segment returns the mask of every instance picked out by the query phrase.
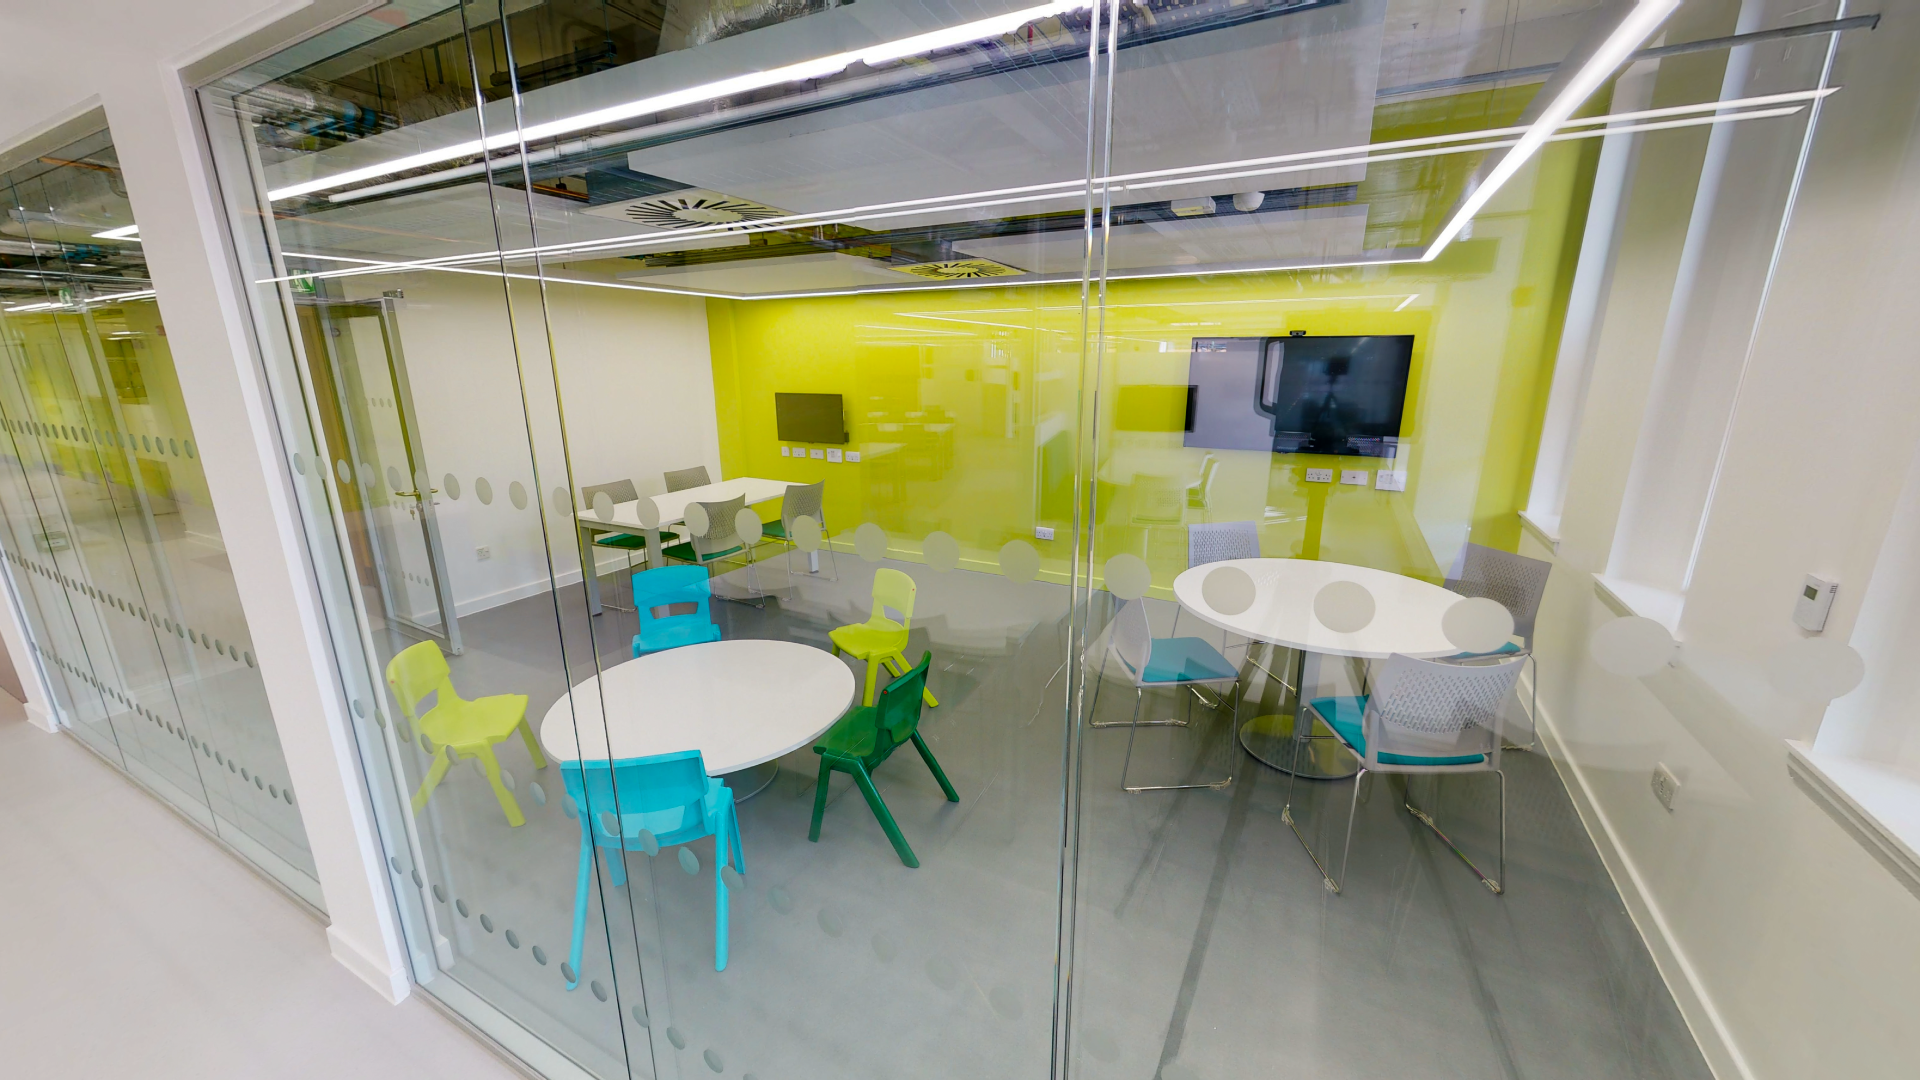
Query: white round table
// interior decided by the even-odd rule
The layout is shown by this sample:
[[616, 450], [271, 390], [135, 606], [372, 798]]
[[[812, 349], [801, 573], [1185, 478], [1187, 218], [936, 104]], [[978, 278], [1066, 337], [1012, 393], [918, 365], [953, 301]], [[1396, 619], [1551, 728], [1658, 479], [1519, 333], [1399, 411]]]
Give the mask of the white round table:
[[[1443, 614], [1463, 597], [1432, 583], [1368, 567], [1305, 559], [1252, 559], [1203, 564], [1179, 574], [1173, 586], [1176, 599], [1188, 613], [1233, 634], [1294, 650], [1293, 687], [1308, 686], [1308, 658], [1326, 655], [1381, 660], [1395, 653], [1421, 658], [1455, 655], [1461, 650], [1447, 639], [1441, 624]], [[1251, 755], [1269, 766], [1310, 778], [1334, 779], [1355, 774], [1359, 761], [1332, 738], [1313, 739], [1299, 750], [1299, 768], [1294, 771], [1293, 714], [1255, 717], [1242, 725], [1239, 739]], [[1329, 629], [1314, 615], [1314, 600], [1322, 588], [1335, 581], [1352, 581], [1366, 587], [1376, 603], [1372, 622], [1356, 632], [1342, 633]], [[1238, 567], [1247, 573], [1255, 585], [1253, 604], [1245, 611], [1231, 616], [1215, 610], [1202, 596], [1205, 575], [1222, 566]], [[1295, 713], [1300, 707], [1296, 688]]]
[[[709, 776], [737, 773], [773, 761], [812, 742], [829, 728], [855, 700], [857, 681], [846, 663], [825, 650], [789, 641], [746, 639], [703, 643], [671, 649], [630, 660], [583, 681], [551, 706], [541, 721], [539, 736], [544, 750], [556, 760], [609, 760], [699, 749]], [[762, 783], [738, 798], [750, 797], [766, 785]]]

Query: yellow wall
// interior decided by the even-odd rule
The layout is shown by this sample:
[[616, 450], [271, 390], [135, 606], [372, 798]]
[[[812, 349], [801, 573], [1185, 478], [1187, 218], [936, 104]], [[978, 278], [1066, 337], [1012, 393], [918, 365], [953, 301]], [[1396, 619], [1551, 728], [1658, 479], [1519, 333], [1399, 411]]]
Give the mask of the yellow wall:
[[[1147, 554], [1160, 590], [1186, 565], [1185, 537], [1179, 528], [1142, 528], [1131, 523], [1136, 474], [1198, 476], [1204, 451], [1182, 448], [1179, 432], [1114, 430], [1118, 386], [1186, 384], [1190, 343], [1195, 336], [1413, 334], [1416, 344], [1402, 427], [1405, 493], [1304, 483], [1307, 466], [1381, 469], [1385, 460], [1224, 451], [1210, 506], [1186, 520], [1259, 520], [1266, 555], [1300, 554], [1317, 495], [1325, 498], [1319, 556], [1435, 579], [1464, 539], [1512, 549], [1531, 471], [1591, 174], [1593, 146], [1556, 143], [1475, 220], [1472, 234], [1431, 264], [1112, 283], [1107, 292], [1099, 376], [1097, 461], [1082, 473], [1096, 478], [1097, 563], [1119, 550]], [[913, 558], [927, 532], [942, 529], [960, 540], [964, 557], [990, 569], [1001, 543], [1025, 538], [1042, 552], [1044, 572], [1057, 580], [1068, 568], [1073, 502], [1069, 461], [1049, 453], [1071, 446], [1081, 374], [1081, 305], [1078, 285], [963, 289], [793, 300], [707, 302], [723, 472], [806, 482], [827, 479], [827, 524], [845, 542], [862, 521], [884, 526], [897, 556]], [[782, 391], [844, 394], [857, 465], [782, 457], [776, 436], [773, 394]], [[1470, 160], [1441, 158], [1442, 175], [1419, 177], [1411, 216], [1425, 229], [1450, 206]], [[1440, 108], [1421, 103], [1383, 120], [1375, 139], [1421, 134]], [[1485, 124], [1507, 123], [1525, 98], [1516, 95], [1490, 105]], [[1053, 542], [1034, 540], [1035, 525], [1055, 527]]]

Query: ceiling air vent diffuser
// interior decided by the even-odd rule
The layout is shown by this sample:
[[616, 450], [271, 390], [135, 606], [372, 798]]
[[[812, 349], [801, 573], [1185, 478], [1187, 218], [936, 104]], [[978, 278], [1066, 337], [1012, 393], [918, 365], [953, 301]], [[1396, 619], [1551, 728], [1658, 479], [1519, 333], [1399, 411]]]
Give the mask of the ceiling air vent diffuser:
[[970, 259], [966, 260], [931, 262], [891, 267], [900, 272], [934, 280], [948, 280], [1018, 275], [1025, 272], [1010, 266], [986, 259]]
[[751, 222], [783, 216], [788, 212], [767, 205], [708, 190], [694, 188], [593, 207], [586, 212], [596, 215], [612, 217], [655, 228], [680, 229]]

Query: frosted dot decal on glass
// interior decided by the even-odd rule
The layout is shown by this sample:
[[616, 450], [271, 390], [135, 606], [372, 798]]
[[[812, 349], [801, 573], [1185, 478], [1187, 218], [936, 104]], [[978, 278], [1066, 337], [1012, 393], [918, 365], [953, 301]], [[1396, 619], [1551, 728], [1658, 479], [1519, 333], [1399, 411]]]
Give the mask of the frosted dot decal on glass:
[[869, 562], [878, 562], [886, 556], [889, 545], [889, 539], [885, 530], [876, 523], [867, 522], [861, 524], [855, 531], [855, 549], [860, 558]]
[[1834, 640], [1816, 637], [1796, 640], [1774, 653], [1770, 660], [1768, 674], [1771, 685], [1787, 697], [1810, 702], [1826, 702], [1851, 692], [1865, 677], [1865, 664], [1859, 653], [1848, 644]]
[[571, 515], [574, 511], [573, 503], [569, 490], [555, 486], [550, 495], [551, 504], [556, 514], [563, 515]]
[[528, 505], [528, 491], [522, 482], [515, 480], [510, 483], [508, 494], [511, 503], [517, 510], [525, 510]]
[[602, 522], [612, 522], [615, 512], [615, 502], [607, 491], [599, 491], [594, 494], [592, 501], [592, 509], [595, 517]]
[[763, 536], [763, 523], [754, 510], [750, 508], [742, 508], [735, 516], [735, 529], [742, 544], [748, 546], [759, 543]]
[[932, 569], [942, 572], [954, 570], [958, 567], [961, 553], [957, 540], [944, 531], [936, 531], [929, 534], [923, 542], [923, 557], [927, 566]]
[[684, 522], [693, 536], [706, 537], [710, 529], [709, 517], [704, 506], [696, 502], [687, 504], [684, 514]]
[[1314, 597], [1313, 610], [1316, 618], [1328, 629], [1338, 633], [1355, 633], [1366, 628], [1372, 622], [1376, 612], [1376, 602], [1370, 591], [1361, 583], [1350, 581], [1333, 581], [1322, 587]]
[[635, 504], [636, 519], [644, 529], [657, 529], [660, 525], [660, 515], [658, 507], [652, 498], [643, 496]]
[[1450, 606], [1442, 617], [1442, 629], [1449, 643], [1466, 653], [1488, 653], [1507, 643], [1514, 633], [1514, 620], [1507, 608], [1496, 601], [1485, 597], [1464, 598]]
[[791, 530], [792, 538], [801, 551], [810, 553], [820, 550], [822, 543], [822, 533], [820, 523], [810, 515], [800, 515], [794, 519]]
[[937, 956], [927, 961], [925, 968], [929, 980], [937, 987], [943, 990], [951, 990], [959, 983], [960, 973], [957, 965], [949, 959]]
[[1628, 616], [1615, 619], [1594, 631], [1589, 648], [1591, 656], [1601, 668], [1614, 674], [1635, 677], [1653, 674], [1672, 661], [1677, 655], [1679, 646], [1665, 626], [1652, 619], [1639, 616]]
[[595, 980], [590, 983], [590, 989], [596, 999], [602, 1002], [607, 1001], [609, 996], [608, 992], [604, 985], [598, 980]]
[[335, 467], [336, 475], [340, 483], [345, 484], [351, 483], [352, 477], [350, 467], [344, 459], [336, 460]]
[[405, 481], [401, 474], [396, 467], [389, 465], [386, 470], [386, 477], [389, 488], [397, 494], [405, 490]]
[[999, 551], [999, 564], [1002, 575], [1011, 581], [1020, 582], [1032, 581], [1038, 573], [1040, 561], [1039, 553], [1026, 541], [1017, 539], [1008, 542]]
[[1123, 600], [1134, 600], [1143, 597], [1151, 586], [1151, 569], [1143, 558], [1127, 553], [1122, 553], [1109, 558], [1104, 567], [1105, 587], [1116, 597]]
[[822, 908], [817, 915], [817, 922], [821, 929], [829, 935], [838, 938], [844, 931], [844, 922], [837, 912], [829, 908]]
[[461, 485], [457, 477], [449, 472], [442, 478], [442, 489], [449, 499], [456, 501], [460, 499], [462, 490]]
[[292, 463], [297, 475], [306, 476], [306, 471], [305, 458], [297, 452], [292, 455]]
[[474, 495], [482, 505], [491, 505], [494, 498], [494, 493], [492, 485], [485, 477], [478, 477], [474, 482]]
[[724, 1071], [724, 1063], [722, 1057], [714, 1049], [706, 1049], [703, 1054], [703, 1058], [708, 1068], [715, 1073], [720, 1073]]
[[791, 914], [794, 909], [794, 902], [789, 892], [781, 887], [775, 886], [768, 889], [767, 896], [769, 906], [777, 913], [784, 915]]
[[689, 847], [682, 846], [678, 852], [678, 862], [682, 869], [689, 875], [697, 874], [700, 869], [700, 862]]

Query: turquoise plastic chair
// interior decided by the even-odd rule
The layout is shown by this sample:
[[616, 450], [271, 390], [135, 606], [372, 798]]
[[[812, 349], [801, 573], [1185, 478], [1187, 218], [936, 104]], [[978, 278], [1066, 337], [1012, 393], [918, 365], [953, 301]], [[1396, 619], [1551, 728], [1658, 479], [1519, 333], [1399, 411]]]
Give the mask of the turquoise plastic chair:
[[[692, 750], [639, 758], [561, 763], [564, 785], [580, 820], [582, 835], [567, 989], [578, 986], [595, 847], [644, 851], [651, 856], [668, 847], [683, 845], [708, 836], [715, 837], [715, 969], [724, 971], [728, 958], [728, 888], [722, 872], [730, 860], [738, 874], [746, 873], [733, 793], [722, 781], [707, 775], [700, 751]], [[624, 854], [608, 859], [611, 882], [617, 887], [627, 884]]]
[[[632, 655], [636, 657], [686, 645], [721, 640], [721, 629], [712, 621], [710, 612], [711, 590], [708, 572], [700, 566], [674, 566], [643, 571], [632, 576], [632, 591], [639, 622], [639, 633], [632, 639]], [[694, 611], [679, 614], [656, 614], [674, 605], [695, 604]]]

